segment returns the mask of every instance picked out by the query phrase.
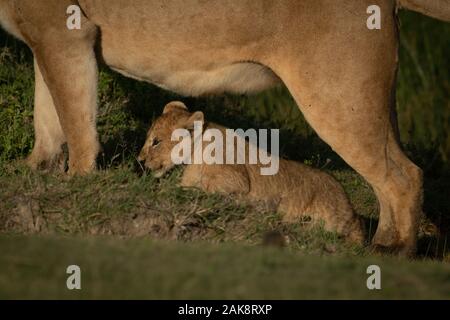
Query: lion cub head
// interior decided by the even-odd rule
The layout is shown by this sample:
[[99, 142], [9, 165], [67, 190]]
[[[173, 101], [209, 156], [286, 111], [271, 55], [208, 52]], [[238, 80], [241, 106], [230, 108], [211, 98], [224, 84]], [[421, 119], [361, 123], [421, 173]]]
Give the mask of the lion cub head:
[[170, 103], [165, 106], [163, 113], [160, 117], [155, 120], [147, 134], [146, 141], [139, 155], [138, 160], [145, 163], [145, 167], [153, 171], [156, 177], [161, 177], [175, 166], [171, 157], [172, 151], [178, 142], [172, 140], [172, 133], [177, 129], [185, 129], [190, 130], [194, 128], [194, 122], [204, 122], [204, 116], [202, 112], [190, 113], [185, 105], [181, 102], [176, 101]]

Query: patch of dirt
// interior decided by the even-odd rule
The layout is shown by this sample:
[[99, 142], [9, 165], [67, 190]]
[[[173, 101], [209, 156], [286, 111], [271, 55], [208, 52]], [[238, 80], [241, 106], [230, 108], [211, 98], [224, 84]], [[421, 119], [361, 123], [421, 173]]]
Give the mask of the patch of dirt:
[[[3, 215], [0, 231], [11, 233], [34, 234], [44, 234], [65, 232], [70, 233], [81, 233], [89, 235], [110, 235], [124, 237], [149, 237], [155, 239], [178, 240], [187, 241], [204, 238], [211, 230], [204, 224], [200, 215], [176, 215], [169, 212], [143, 208], [137, 208], [138, 213], [128, 213], [106, 217], [103, 213], [92, 214], [88, 217], [80, 221], [78, 217], [66, 215], [57, 210], [53, 212], [41, 207], [40, 202], [32, 198], [18, 197], [13, 200], [15, 208], [9, 213]], [[76, 226], [72, 229], [66, 226]]]
[[40, 233], [45, 233], [47, 230], [47, 223], [46, 219], [42, 215], [40, 209], [39, 202], [32, 199], [20, 198], [17, 201], [17, 205], [11, 214], [7, 215], [8, 219], [5, 223], [7, 230], [15, 231], [16, 232], [29, 234]]

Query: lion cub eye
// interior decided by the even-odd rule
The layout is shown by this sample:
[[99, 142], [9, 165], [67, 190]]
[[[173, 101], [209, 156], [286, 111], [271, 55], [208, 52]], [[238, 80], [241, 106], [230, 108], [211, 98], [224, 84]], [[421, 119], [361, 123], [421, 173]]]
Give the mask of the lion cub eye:
[[152, 143], [152, 147], [156, 147], [162, 142], [158, 139], [156, 138], [154, 139], [153, 139]]

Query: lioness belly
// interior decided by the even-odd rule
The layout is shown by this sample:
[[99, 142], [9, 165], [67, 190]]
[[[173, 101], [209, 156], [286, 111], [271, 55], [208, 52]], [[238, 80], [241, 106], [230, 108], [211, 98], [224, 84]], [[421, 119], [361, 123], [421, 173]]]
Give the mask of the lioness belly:
[[175, 70], [172, 71], [160, 69], [157, 65], [152, 68], [144, 70], [139, 70], [135, 69], [131, 66], [123, 65], [117, 66], [111, 64], [112, 69], [124, 75], [135, 79], [152, 83], [164, 89], [170, 90], [179, 94], [190, 96], [198, 96], [206, 94], [217, 94], [225, 92], [236, 93], [243, 93], [258, 92], [271, 87], [279, 83], [279, 79], [271, 70], [264, 66], [254, 63], [236, 63], [209, 70], [192, 68], [193, 69]]
[[195, 1], [190, 2], [169, 0], [141, 1], [132, 6], [126, 0], [102, 1], [85, 0], [80, 2], [89, 20], [98, 26], [101, 34], [101, 52], [106, 63], [116, 70], [128, 76], [153, 83], [167, 89], [186, 95], [198, 95], [210, 93], [220, 93], [225, 91], [243, 93], [263, 90], [277, 83], [278, 79], [270, 69], [256, 62], [264, 62], [263, 57], [268, 54], [268, 44], [276, 45], [275, 39], [280, 25], [270, 20], [274, 18], [267, 13], [276, 10], [277, 2], [256, 1], [206, 1], [199, 3]]
[[227, 92], [236, 93], [242, 93], [257, 92], [269, 88], [280, 81], [270, 68], [256, 62], [257, 58], [251, 53], [253, 44], [237, 48], [233, 47], [223, 48], [219, 46], [192, 39], [192, 43], [186, 43], [185, 39], [175, 37], [169, 41], [168, 39], [157, 39], [156, 35], [145, 37], [135, 42], [134, 36], [124, 38], [117, 35], [114, 31], [102, 30], [101, 45], [103, 60], [113, 69], [129, 77], [149, 82], [183, 95], [194, 96]]

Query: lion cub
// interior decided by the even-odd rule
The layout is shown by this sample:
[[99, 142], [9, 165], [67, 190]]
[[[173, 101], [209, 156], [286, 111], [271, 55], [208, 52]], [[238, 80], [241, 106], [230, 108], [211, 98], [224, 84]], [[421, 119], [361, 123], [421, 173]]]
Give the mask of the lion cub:
[[[274, 175], [261, 175], [261, 164], [187, 164], [182, 177], [181, 186], [199, 188], [207, 192], [214, 192], [238, 195], [246, 200], [255, 201], [262, 201], [269, 205], [274, 205], [277, 211], [282, 214], [285, 221], [292, 222], [298, 221], [302, 217], [309, 217], [314, 221], [323, 221], [326, 230], [336, 232], [353, 242], [362, 243], [364, 238], [361, 220], [356, 216], [344, 191], [340, 184], [330, 175], [297, 162], [279, 159], [279, 171]], [[184, 104], [180, 102], [172, 102], [164, 107], [163, 115], [155, 121], [148, 132], [146, 142], [139, 155], [139, 161], [145, 161], [145, 166], [155, 172], [155, 176], [160, 177], [176, 165], [172, 160], [172, 151], [178, 142], [172, 140], [172, 135], [175, 129], [193, 130], [194, 122], [203, 124], [203, 133], [210, 129], [217, 129], [224, 133], [226, 128], [215, 124], [206, 122], [202, 112], [190, 113]], [[245, 147], [248, 151], [248, 142]]]

